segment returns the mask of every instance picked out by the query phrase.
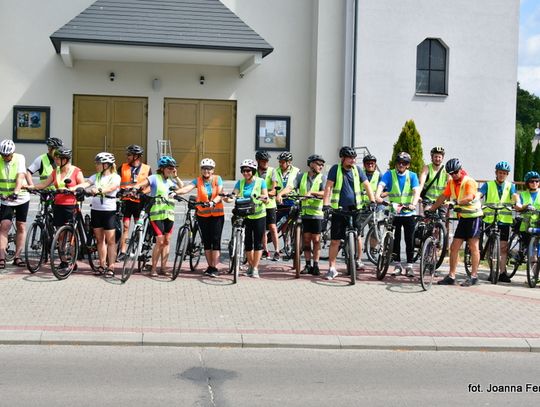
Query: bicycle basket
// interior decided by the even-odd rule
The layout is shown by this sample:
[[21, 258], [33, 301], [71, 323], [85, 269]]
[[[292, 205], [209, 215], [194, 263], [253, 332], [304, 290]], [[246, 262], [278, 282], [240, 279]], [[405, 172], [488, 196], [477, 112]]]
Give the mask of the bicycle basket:
[[243, 217], [251, 215], [255, 213], [255, 204], [252, 198], [248, 198], [250, 199], [237, 199], [235, 202], [235, 206], [232, 213], [238, 216], [243, 216]]

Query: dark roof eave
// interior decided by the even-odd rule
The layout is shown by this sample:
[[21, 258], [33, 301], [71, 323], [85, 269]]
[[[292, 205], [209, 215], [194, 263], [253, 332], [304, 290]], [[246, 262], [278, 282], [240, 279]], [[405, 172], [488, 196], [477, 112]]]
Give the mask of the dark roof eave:
[[154, 43], [149, 42], [123, 41], [91, 40], [90, 39], [86, 40], [77, 38], [60, 38], [51, 36], [50, 38], [58, 55], [60, 52], [62, 41], [69, 42], [86, 43], [95, 44], [126, 45], [156, 47], [179, 48], [196, 49], [213, 50], [261, 52], [263, 58], [272, 53], [274, 49], [273, 47], [267, 48], [248, 48], [244, 47], [220, 46], [205, 45], [183, 44], [176, 44]]

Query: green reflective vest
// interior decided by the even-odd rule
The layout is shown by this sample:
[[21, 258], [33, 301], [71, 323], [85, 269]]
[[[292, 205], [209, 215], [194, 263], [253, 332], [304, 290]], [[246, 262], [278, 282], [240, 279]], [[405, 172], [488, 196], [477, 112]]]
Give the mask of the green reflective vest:
[[0, 157], [0, 195], [5, 197], [13, 194], [16, 185], [18, 164], [20, 154], [14, 154], [11, 160], [8, 164], [2, 159]]
[[[323, 209], [323, 203], [322, 199], [318, 199], [310, 198], [302, 201], [300, 214], [304, 217], [314, 219], [324, 219]], [[322, 180], [322, 174], [317, 174], [313, 180], [311, 187], [308, 192], [307, 183], [309, 174], [307, 172], [302, 175], [299, 187], [299, 195], [304, 196], [308, 195], [309, 192], [320, 192], [320, 188]]]
[[[253, 188], [251, 193], [251, 197], [255, 205], [255, 210], [254, 214], [246, 216], [249, 219], [258, 219], [262, 218], [266, 216], [266, 209], [264, 203], [260, 200], [254, 197], [260, 197], [262, 190], [262, 185], [264, 181], [262, 178], [256, 177], [254, 179], [255, 184]], [[239, 197], [244, 197], [245, 179], [242, 179], [240, 182]]]
[[42, 171], [40, 175], [40, 181], [42, 181], [46, 180], [53, 171], [54, 168], [51, 164], [49, 157], [47, 153], [40, 155], [41, 161], [41, 167]]
[[[336, 175], [336, 180], [333, 187], [332, 191], [330, 204], [333, 209], [337, 209], [339, 206], [340, 195], [343, 183], [343, 172], [342, 165], [338, 163]], [[362, 206], [361, 187], [359, 171], [356, 165], [353, 165], [351, 170], [353, 174], [353, 187], [355, 195], [356, 208], [361, 210]]]
[[407, 205], [411, 203], [413, 198], [413, 190], [411, 187], [411, 182], [410, 171], [406, 170], [404, 174], [406, 178], [403, 190], [400, 190], [399, 182], [397, 172], [394, 168], [393, 170], [390, 170], [392, 178], [392, 185], [391, 190], [388, 195], [389, 201], [392, 203]]
[[[274, 169], [273, 167], [268, 167], [266, 173], [264, 180], [265, 181], [267, 190], [269, 191], [272, 189], [273, 181], [272, 181]], [[276, 202], [275, 197], [269, 197], [266, 203], [265, 204], [266, 209], [270, 209], [278, 207], [277, 206]], [[257, 171], [255, 175], [260, 178], [258, 171]]]
[[[483, 212], [482, 213], [481, 203], [476, 196], [472, 201], [467, 204], [463, 205], [456, 204], [454, 207], [462, 218], [474, 218], [482, 216]], [[469, 176], [465, 175], [461, 182], [458, 196], [456, 196], [454, 184], [455, 184], [452, 178], [449, 179], [451, 194], [451, 199], [455, 202], [464, 198], [465, 194], [465, 186], [467, 182], [472, 181], [476, 186], [476, 182]]]
[[[535, 227], [537, 223], [538, 219], [538, 214], [528, 212], [524, 212], [522, 216], [523, 220], [520, 226], [520, 231], [522, 232], [526, 231], [530, 227]], [[532, 205], [535, 209], [540, 210], [540, 191], [538, 192], [535, 200], [533, 201], [530, 191], [522, 191], [520, 193], [522, 204], [523, 206], [527, 206]]]
[[[432, 201], [436, 201], [439, 196], [441, 195], [445, 188], [447, 182], [448, 176], [443, 166], [440, 174], [438, 179], [431, 185], [425, 194], [425, 198]], [[428, 176], [424, 185], [429, 185], [430, 181], [434, 179], [438, 171], [434, 170], [432, 162], [428, 166]]]
[[293, 166], [289, 169], [287, 181], [286, 185], [283, 185], [283, 176], [282, 171], [280, 167], [276, 168], [275, 171], [276, 176], [277, 186], [283, 189], [288, 186], [292, 186], [294, 182], [294, 180], [300, 171], [299, 168]]
[[152, 221], [169, 219], [174, 221], [174, 201], [168, 199], [169, 192], [170, 193], [167, 181], [161, 174], [156, 174], [157, 185], [155, 199], [153, 204], [150, 210], [149, 216]]
[[[496, 204], [511, 204], [512, 202], [510, 192], [512, 184], [509, 182], [504, 183], [502, 195], [499, 197], [496, 181], [490, 181], [486, 183], [487, 185], [487, 192], [484, 203], [493, 205]], [[505, 208], [498, 211], [498, 222], [505, 224], [512, 224], [513, 221], [512, 216], [512, 211]], [[483, 210], [484, 214], [483, 223], [491, 224], [494, 219], [494, 211], [488, 207]]]
[[[380, 172], [377, 170], [375, 170], [370, 181], [369, 180], [371, 188], [373, 195], [376, 192], [378, 184], [380, 180]], [[365, 188], [363, 184], [361, 184], [362, 198], [363, 206], [369, 205], [370, 202], [369, 197]]]

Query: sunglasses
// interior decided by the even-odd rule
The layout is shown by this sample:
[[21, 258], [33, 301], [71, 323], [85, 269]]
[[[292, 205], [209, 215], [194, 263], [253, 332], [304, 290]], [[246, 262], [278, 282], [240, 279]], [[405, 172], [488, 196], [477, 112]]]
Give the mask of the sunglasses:
[[447, 173], [451, 176], [457, 175], [459, 174], [459, 170], [457, 171]]
[[201, 170], [206, 171], [210, 171], [214, 169], [213, 167], [201, 167]]
[[398, 164], [396, 165], [399, 165], [406, 166], [410, 164], [409, 162], [400, 161], [396, 163]]
[[315, 165], [320, 166], [324, 166], [324, 163], [322, 162], [314, 162]]
[[529, 180], [528, 183], [540, 183], [540, 180]]
[[242, 168], [241, 171], [241, 173], [247, 173], [247, 172], [251, 173], [253, 170], [250, 168]]

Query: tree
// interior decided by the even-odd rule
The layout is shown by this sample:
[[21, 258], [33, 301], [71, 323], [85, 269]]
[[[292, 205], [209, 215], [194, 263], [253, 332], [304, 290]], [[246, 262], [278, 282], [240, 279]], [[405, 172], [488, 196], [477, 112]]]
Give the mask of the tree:
[[407, 121], [403, 127], [398, 139], [393, 148], [393, 153], [389, 164], [389, 168], [394, 168], [397, 155], [401, 152], [408, 152], [411, 156], [411, 165], [410, 170], [419, 174], [422, 170], [424, 165], [422, 145], [421, 137], [413, 120], [412, 119]]
[[515, 145], [515, 162], [514, 181], [522, 181], [524, 174], [532, 169], [539, 170], [540, 158], [533, 158], [537, 155], [538, 148], [535, 149], [535, 153], [533, 156], [532, 147], [532, 141], [534, 134], [534, 130], [540, 120], [540, 98], [521, 88], [518, 82], [517, 89], [516, 122]]

